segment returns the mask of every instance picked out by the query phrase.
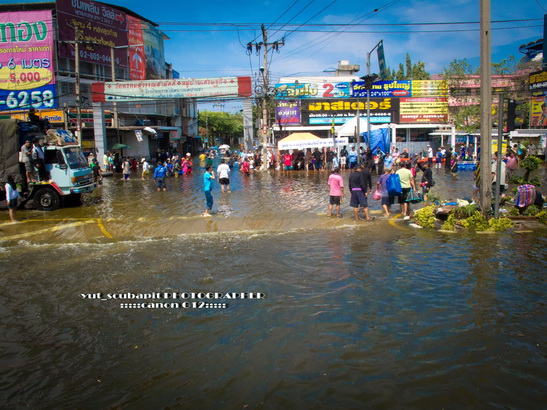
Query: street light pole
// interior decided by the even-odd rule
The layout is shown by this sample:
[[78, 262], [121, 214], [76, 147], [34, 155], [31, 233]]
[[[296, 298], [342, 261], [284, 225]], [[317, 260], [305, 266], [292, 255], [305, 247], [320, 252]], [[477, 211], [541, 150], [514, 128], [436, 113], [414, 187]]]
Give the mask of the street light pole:
[[382, 44], [384, 40], [380, 40], [367, 54], [367, 59], [366, 63], [367, 69], [367, 76], [370, 86], [371, 87], [367, 87], [367, 134], [370, 142], [371, 123], [370, 118], [370, 95], [372, 83], [377, 77], [376, 75], [371, 81], [370, 65], [371, 67], [371, 56], [372, 52]]

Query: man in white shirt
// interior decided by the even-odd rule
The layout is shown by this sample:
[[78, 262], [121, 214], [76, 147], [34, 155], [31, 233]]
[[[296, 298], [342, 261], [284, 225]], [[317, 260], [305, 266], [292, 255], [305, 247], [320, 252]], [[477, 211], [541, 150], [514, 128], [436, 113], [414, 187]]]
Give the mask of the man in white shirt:
[[[495, 192], [495, 187], [497, 179], [497, 158], [498, 152], [494, 152], [493, 158], [491, 166], [492, 178], [492, 192]], [[506, 163], [503, 161], [501, 161], [500, 185], [500, 194], [504, 192], [507, 188], [506, 177]]]
[[144, 180], [148, 179], [148, 175], [150, 174], [150, 165], [146, 158], [142, 158], [142, 172], [141, 176], [142, 180]]
[[224, 193], [226, 187], [226, 192], [230, 194], [230, 179], [229, 181], [230, 170], [229, 166], [225, 163], [225, 159], [222, 159], [221, 163], [218, 167], [217, 169], [217, 173], [222, 193]]

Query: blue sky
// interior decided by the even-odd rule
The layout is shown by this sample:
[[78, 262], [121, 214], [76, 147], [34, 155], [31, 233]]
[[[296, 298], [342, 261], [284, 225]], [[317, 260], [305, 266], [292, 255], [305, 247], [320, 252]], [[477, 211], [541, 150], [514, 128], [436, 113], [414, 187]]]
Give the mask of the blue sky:
[[[475, 67], [479, 67], [480, 43], [479, 36], [480, 0], [324, 0], [258, 0], [177, 2], [172, 0], [114, 0], [106, 3], [123, 6], [157, 23], [170, 39], [165, 41], [166, 59], [184, 77], [196, 78], [246, 75], [255, 76], [262, 65], [262, 55], [246, 55], [245, 43], [262, 40], [260, 24], [264, 22], [269, 34], [269, 41], [285, 39], [285, 45], [272, 55], [270, 70], [273, 84], [282, 76], [295, 75], [328, 75], [322, 71], [336, 66], [340, 59], [362, 66], [359, 75], [366, 74], [366, 55], [379, 41], [383, 40], [387, 66], [397, 68], [399, 63], [403, 63], [408, 52], [413, 62], [422, 61], [426, 63], [426, 70], [432, 74], [439, 73], [454, 59], [466, 59]], [[547, 11], [547, 0], [491, 0], [492, 42], [492, 62], [498, 62], [511, 55], [520, 60], [519, 46], [543, 37], [543, 18]], [[372, 56], [371, 72], [379, 71], [375, 52]], [[33, 2], [7, 0], [8, 3]], [[345, 26], [332, 26], [331, 24], [349, 24]], [[468, 24], [449, 24], [445, 23], [472, 23]], [[318, 32], [327, 29], [330, 33]]]

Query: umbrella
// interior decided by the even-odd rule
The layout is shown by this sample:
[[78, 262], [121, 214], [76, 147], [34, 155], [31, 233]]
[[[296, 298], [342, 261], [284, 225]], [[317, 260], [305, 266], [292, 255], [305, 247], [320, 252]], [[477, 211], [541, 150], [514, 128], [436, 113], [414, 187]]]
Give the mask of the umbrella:
[[131, 148], [130, 146], [123, 144], [117, 143], [113, 145], [111, 149], [115, 150], [118, 149], [122, 149]]
[[222, 144], [224, 145], [221, 145], [217, 148], [222, 149], [230, 149], [230, 146], [226, 144]]

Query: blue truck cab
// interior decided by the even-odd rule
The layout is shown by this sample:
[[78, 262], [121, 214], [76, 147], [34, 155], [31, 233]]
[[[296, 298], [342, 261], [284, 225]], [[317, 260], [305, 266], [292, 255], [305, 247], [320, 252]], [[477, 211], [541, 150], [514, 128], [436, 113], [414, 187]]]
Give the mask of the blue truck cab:
[[[11, 119], [0, 120], [0, 136], [4, 150], [0, 150], [0, 178], [4, 179], [8, 173], [13, 174], [20, 188], [22, 199], [26, 202], [32, 200], [35, 208], [45, 211], [53, 211], [64, 205], [80, 203], [82, 193], [92, 193], [97, 187], [97, 183], [93, 182], [92, 171], [80, 147], [76, 142], [71, 133], [64, 130], [50, 129], [45, 133], [29, 123]], [[24, 165], [19, 160], [19, 152], [26, 139], [44, 139], [46, 143], [43, 147], [45, 164], [49, 179], [34, 183], [26, 180]]]

